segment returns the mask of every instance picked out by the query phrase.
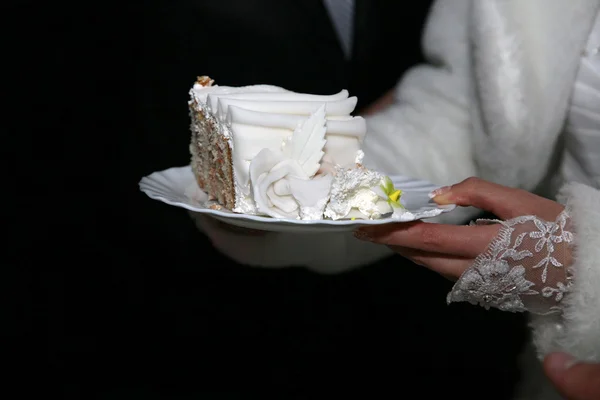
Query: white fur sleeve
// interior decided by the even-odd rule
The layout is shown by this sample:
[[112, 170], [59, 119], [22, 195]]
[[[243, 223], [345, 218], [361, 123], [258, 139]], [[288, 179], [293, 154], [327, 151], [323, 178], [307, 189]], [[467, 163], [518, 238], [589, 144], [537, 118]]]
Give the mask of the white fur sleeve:
[[567, 207], [570, 211], [572, 225], [576, 235], [575, 244], [575, 257], [572, 269], [574, 279], [568, 295], [563, 300], [563, 315], [547, 316], [532, 316], [531, 323], [535, 343], [540, 357], [554, 351], [564, 351], [574, 355], [577, 359], [600, 362], [600, 191], [581, 184], [569, 184], [562, 191], [563, 195], [567, 199]]
[[438, 0], [432, 7], [424, 34], [423, 43], [424, 52], [430, 64], [415, 67], [406, 74], [398, 85], [394, 104], [382, 112], [367, 118], [368, 134], [364, 144], [365, 164], [388, 174], [398, 174], [425, 179], [441, 185], [456, 183], [470, 176], [477, 175], [472, 152], [472, 133], [470, 120], [470, 63], [467, 26], [470, 0], [443, 1]]

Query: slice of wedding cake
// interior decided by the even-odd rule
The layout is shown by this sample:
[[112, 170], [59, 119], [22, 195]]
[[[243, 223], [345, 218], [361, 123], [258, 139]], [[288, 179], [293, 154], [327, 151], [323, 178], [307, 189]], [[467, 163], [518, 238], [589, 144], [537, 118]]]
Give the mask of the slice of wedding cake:
[[191, 90], [189, 103], [192, 137], [190, 146], [192, 169], [198, 184], [213, 199], [234, 212], [304, 220], [335, 219], [373, 219], [402, 210], [400, 199], [401, 191], [394, 188], [389, 178], [363, 167], [361, 145], [366, 133], [366, 123], [362, 117], [352, 116], [357, 100], [345, 90], [333, 95], [316, 95], [293, 92], [276, 86], [256, 85], [241, 87], [217, 86], [209, 77], [199, 77]]

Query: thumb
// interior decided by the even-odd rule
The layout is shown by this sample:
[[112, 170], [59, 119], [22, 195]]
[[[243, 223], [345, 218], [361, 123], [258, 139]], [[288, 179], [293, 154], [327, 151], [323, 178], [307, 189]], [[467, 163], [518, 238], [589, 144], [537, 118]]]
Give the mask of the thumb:
[[437, 189], [430, 195], [437, 204], [454, 204], [465, 207], [472, 206], [494, 214], [499, 218], [506, 220], [523, 215], [535, 215], [549, 221], [554, 221], [557, 216], [563, 209], [562, 205], [553, 201], [543, 198], [521, 189], [507, 187], [477, 178], [471, 177], [457, 184]]
[[595, 400], [600, 399], [600, 364], [584, 363], [575, 363], [574, 358], [567, 354], [561, 353], [553, 353], [546, 357], [544, 361], [544, 370], [551, 381], [560, 393], [568, 400]]

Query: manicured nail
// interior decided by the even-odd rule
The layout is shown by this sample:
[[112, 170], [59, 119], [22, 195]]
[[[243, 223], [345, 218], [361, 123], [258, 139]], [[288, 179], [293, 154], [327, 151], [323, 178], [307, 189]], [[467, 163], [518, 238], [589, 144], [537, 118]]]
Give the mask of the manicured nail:
[[354, 231], [354, 236], [358, 239], [366, 241], [370, 241], [372, 240], [370, 235], [367, 231], [359, 229], [359, 230]]
[[438, 188], [429, 193], [429, 198], [432, 199], [440, 195], [447, 193], [452, 188], [449, 186], [444, 186], [439, 188]]
[[568, 354], [564, 353], [555, 353], [549, 356], [548, 365], [548, 369], [557, 374], [560, 374], [570, 368], [577, 363], [577, 360], [572, 356]]

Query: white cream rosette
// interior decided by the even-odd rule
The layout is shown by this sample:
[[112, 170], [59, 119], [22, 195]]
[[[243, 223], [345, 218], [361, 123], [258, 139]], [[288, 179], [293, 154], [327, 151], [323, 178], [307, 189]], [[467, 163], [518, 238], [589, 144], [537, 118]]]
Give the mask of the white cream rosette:
[[303, 123], [298, 126], [289, 139], [284, 142], [281, 151], [273, 151], [269, 149], [263, 149], [254, 157], [250, 164], [250, 177], [254, 198], [258, 212], [276, 218], [286, 218], [310, 220], [315, 219], [322, 219], [323, 211], [328, 201], [332, 178], [331, 175], [316, 175], [319, 170], [324, 152], [326, 126], [326, 119], [325, 106], [322, 106]]

